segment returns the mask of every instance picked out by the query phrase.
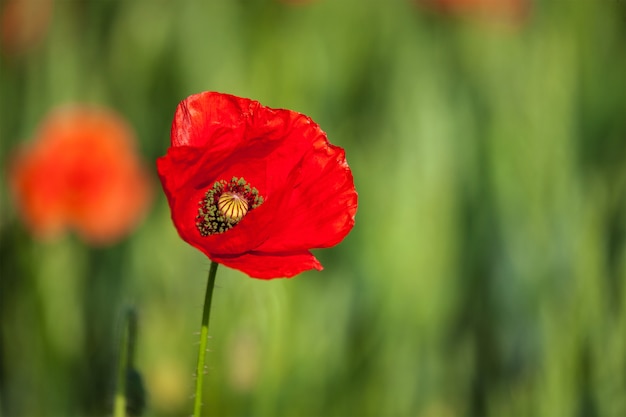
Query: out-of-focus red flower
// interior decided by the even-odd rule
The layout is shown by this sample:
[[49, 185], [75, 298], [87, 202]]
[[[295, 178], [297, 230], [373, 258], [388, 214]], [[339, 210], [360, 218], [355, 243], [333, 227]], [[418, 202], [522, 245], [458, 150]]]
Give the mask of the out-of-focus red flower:
[[299, 6], [312, 3], [316, 1], [317, 0], [278, 0], [279, 2], [291, 5]]
[[493, 18], [497, 20], [504, 20], [517, 23], [525, 19], [528, 13], [530, 6], [530, 0], [416, 0], [417, 3], [441, 12], [448, 14], [479, 16]]
[[357, 196], [352, 175], [345, 158], [345, 150], [329, 143], [325, 133], [308, 116], [289, 110], [267, 108], [253, 100], [212, 92], [204, 92], [187, 98], [178, 105], [171, 130], [171, 145], [166, 155], [157, 160], [158, 172], [171, 209], [173, 222], [182, 238], [214, 261], [244, 272], [252, 277], [266, 279], [292, 276], [309, 269], [322, 269], [321, 264], [308, 250], [333, 246], [341, 241], [353, 227], [357, 204]]
[[16, 152], [9, 168], [9, 181], [19, 214], [36, 237], [45, 239], [57, 236], [67, 229], [74, 229], [86, 242], [96, 245], [104, 245], [114, 243], [132, 230], [147, 208], [152, 192], [148, 175], [134, 148], [134, 136], [128, 125], [116, 115], [107, 110], [83, 107], [68, 107], [53, 111], [43, 123], [34, 141]]
[[2, 3], [0, 15], [0, 45], [4, 53], [12, 55], [27, 51], [36, 45], [46, 35], [51, 21], [53, 6], [53, 0], [7, 0]]

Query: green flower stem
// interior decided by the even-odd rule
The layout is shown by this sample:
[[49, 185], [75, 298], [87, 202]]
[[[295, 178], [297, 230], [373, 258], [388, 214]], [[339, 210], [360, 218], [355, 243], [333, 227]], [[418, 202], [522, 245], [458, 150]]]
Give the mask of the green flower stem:
[[132, 313], [129, 312], [124, 323], [123, 333], [120, 344], [117, 374], [117, 380], [114, 401], [114, 417], [126, 417], [126, 379], [128, 367], [131, 360], [130, 356], [131, 342], [132, 335], [131, 335], [133, 323], [131, 323], [133, 320]]
[[208, 328], [212, 296], [218, 263], [212, 261], [210, 268], [207, 285], [203, 310], [198, 357], [196, 373], [196, 380], [195, 395], [194, 410], [193, 417], [200, 417], [202, 405], [202, 388], [205, 370], [205, 360], [208, 336]]

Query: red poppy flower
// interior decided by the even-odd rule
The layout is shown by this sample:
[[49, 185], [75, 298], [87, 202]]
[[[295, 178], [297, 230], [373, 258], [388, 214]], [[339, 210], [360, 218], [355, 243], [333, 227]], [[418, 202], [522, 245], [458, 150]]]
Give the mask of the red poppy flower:
[[0, 47], [5, 54], [14, 55], [26, 52], [34, 47], [45, 38], [51, 21], [53, 9], [53, 0], [7, 0], [0, 3]]
[[34, 141], [17, 152], [11, 162], [9, 173], [9, 180], [19, 215], [37, 238], [49, 238], [57, 236], [68, 228], [74, 229], [88, 243], [97, 245], [112, 244], [131, 231], [147, 207], [152, 193], [147, 173], [134, 149], [134, 137], [129, 127], [117, 115], [102, 109], [73, 107], [56, 110], [45, 120]]
[[266, 279], [292, 276], [309, 269], [322, 269], [321, 264], [308, 250], [333, 246], [341, 241], [353, 227], [357, 204], [357, 197], [351, 172], [346, 162], [344, 150], [329, 143], [325, 133], [308, 116], [289, 110], [268, 108], [253, 100], [212, 92], [204, 92], [187, 98], [178, 105], [171, 130], [171, 145], [166, 155], [157, 160], [158, 172], [171, 209], [173, 222], [182, 238], [214, 261], [244, 272], [252, 277]]
[[278, 0], [283, 3], [292, 5], [297, 6], [299, 6], [307, 4], [312, 3], [317, 0]]
[[421, 3], [438, 11], [449, 14], [482, 16], [501, 21], [508, 21], [512, 23], [520, 23], [527, 17], [530, 6], [530, 0], [417, 0], [417, 3]]

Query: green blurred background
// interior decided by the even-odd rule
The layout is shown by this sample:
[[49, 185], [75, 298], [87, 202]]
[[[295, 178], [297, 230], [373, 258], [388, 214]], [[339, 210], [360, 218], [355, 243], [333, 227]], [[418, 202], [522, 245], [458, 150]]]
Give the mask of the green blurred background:
[[[339, 246], [315, 252], [326, 268], [287, 280], [259, 281], [227, 268], [219, 268], [212, 310], [204, 413], [218, 416], [626, 416], [626, 1], [564, 0], [531, 4], [525, 18], [440, 14], [411, 1], [326, 0], [297, 5], [274, 1], [56, 0], [42, 40], [27, 49], [1, 55], [0, 159], [4, 167], [11, 149], [32, 137], [40, 121], [56, 106], [68, 103], [93, 103], [115, 109], [135, 128], [142, 154], [149, 166], [168, 149], [170, 124], [177, 103], [190, 94], [210, 89], [256, 99], [268, 106], [293, 109], [311, 116], [328, 134], [330, 141], [345, 148], [360, 196], [355, 229]], [[34, 241], [19, 222], [2, 173], [0, 235], [1, 313], [0, 412], [2, 416], [104, 416], [111, 405], [117, 348], [125, 310], [134, 307], [139, 321], [135, 365], [144, 383], [147, 416], [189, 415], [202, 303], [209, 260], [177, 237], [153, 167], [155, 202], [140, 227], [119, 245], [90, 249], [71, 234], [51, 244]]]

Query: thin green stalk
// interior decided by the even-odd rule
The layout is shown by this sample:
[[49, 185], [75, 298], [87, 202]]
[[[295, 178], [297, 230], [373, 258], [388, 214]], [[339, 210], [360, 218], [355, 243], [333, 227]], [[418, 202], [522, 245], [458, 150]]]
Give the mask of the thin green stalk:
[[126, 377], [130, 359], [129, 356], [129, 351], [131, 335], [131, 318], [130, 314], [126, 318], [123, 328], [123, 332], [120, 344], [117, 374], [117, 380], [114, 401], [114, 417], [126, 417]]
[[202, 405], [202, 388], [205, 370], [205, 360], [208, 336], [208, 329], [212, 296], [218, 263], [212, 261], [210, 268], [204, 303], [200, 336], [200, 340], [198, 354], [198, 359], [196, 373], [196, 380], [195, 395], [194, 410], [193, 417], [200, 417]]

